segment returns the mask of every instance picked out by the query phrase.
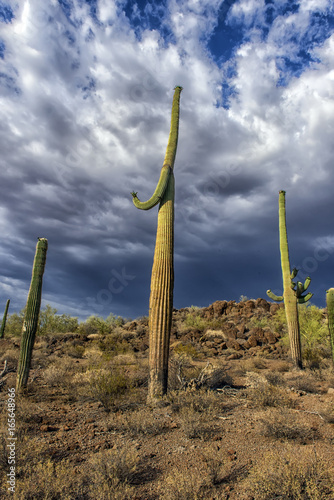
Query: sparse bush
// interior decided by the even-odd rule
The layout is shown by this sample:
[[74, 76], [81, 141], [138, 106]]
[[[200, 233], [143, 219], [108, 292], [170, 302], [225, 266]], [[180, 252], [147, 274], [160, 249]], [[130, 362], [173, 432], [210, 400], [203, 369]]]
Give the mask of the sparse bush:
[[268, 383], [266, 377], [258, 374], [249, 372], [247, 375], [247, 380], [246, 384], [249, 388], [244, 393], [255, 406], [262, 407], [277, 407], [281, 406], [292, 407], [294, 406], [294, 402], [285, 389]]
[[276, 371], [272, 371], [274, 372], [269, 372], [264, 375], [266, 379], [269, 383], [270, 384], [274, 386], [286, 386], [286, 382], [281, 374], [282, 373], [280, 373]]
[[286, 411], [275, 411], [277, 412], [266, 413], [264, 418], [259, 420], [260, 426], [260, 433], [264, 436], [284, 440], [292, 440], [300, 444], [306, 444], [320, 437], [318, 430], [309, 424], [301, 424], [296, 419], [296, 414], [292, 415]]
[[76, 359], [80, 359], [83, 358], [83, 357], [85, 350], [84, 346], [78, 345], [70, 345], [66, 350], [67, 355], [71, 357]]
[[194, 468], [189, 468], [185, 471], [175, 469], [168, 475], [164, 483], [164, 490], [165, 494], [161, 497], [164, 500], [201, 500], [209, 497], [207, 495], [207, 484], [200, 471], [199, 471]]
[[114, 446], [113, 449], [100, 452], [93, 456], [89, 461], [89, 475], [91, 479], [91, 498], [98, 498], [102, 500], [131, 500], [134, 496], [134, 489], [130, 484], [133, 479], [138, 467], [139, 461], [138, 453], [134, 445], [130, 443], [125, 443], [121, 446]]
[[227, 464], [227, 460], [223, 453], [222, 449], [216, 445], [211, 445], [203, 450], [202, 457], [203, 462], [206, 464], [208, 471], [209, 478], [212, 485], [216, 485], [220, 484], [223, 480], [226, 473], [225, 468]]
[[127, 391], [131, 386], [131, 382], [120, 369], [111, 366], [110, 370], [103, 369], [91, 371], [89, 374], [89, 391], [91, 396], [95, 399], [101, 402], [106, 411], [110, 411], [114, 404], [116, 399]]
[[189, 312], [186, 316], [183, 323], [184, 327], [189, 328], [193, 328], [199, 331], [204, 331], [207, 326], [208, 326], [208, 322], [198, 314]]
[[303, 448], [303, 453], [296, 453], [295, 449], [289, 448], [278, 452], [277, 450], [269, 452], [258, 465], [252, 467], [246, 480], [244, 486], [248, 493], [258, 500], [271, 500], [275, 498], [280, 498], [286, 500], [317, 500], [332, 499], [334, 492], [334, 469], [332, 463], [316, 455], [315, 450]]
[[115, 332], [109, 334], [104, 338], [99, 341], [98, 345], [103, 354], [104, 359], [108, 360], [120, 354], [124, 354], [134, 352], [131, 346], [122, 336], [116, 329]]
[[189, 357], [193, 359], [196, 359], [201, 356], [199, 352], [192, 343], [185, 343], [179, 342], [175, 345], [174, 349], [174, 353], [179, 356], [185, 356]]
[[16, 367], [17, 365], [19, 354], [19, 350], [9, 349], [1, 356], [0, 361], [0, 363], [4, 363], [5, 360], [7, 360], [8, 366], [10, 368]]
[[113, 418], [108, 426], [109, 428], [128, 433], [133, 436], [144, 435], [150, 435], [152, 436], [161, 434], [166, 426], [166, 422], [164, 418], [157, 415], [148, 408], [144, 408], [135, 411], [122, 414], [117, 419]]
[[64, 370], [55, 364], [50, 364], [43, 372], [43, 378], [45, 382], [48, 386], [57, 386], [63, 383], [64, 381]]
[[210, 416], [206, 413], [199, 413], [194, 406], [181, 408], [179, 415], [181, 428], [188, 439], [200, 438], [201, 439], [208, 439], [213, 436], [214, 429], [210, 420]]
[[21, 472], [16, 480], [15, 499], [20, 500], [56, 500], [60, 499], [68, 500], [83, 497], [83, 486], [75, 475], [69, 473], [69, 465], [68, 461], [63, 461], [59, 463], [54, 463], [49, 459], [45, 461], [39, 461], [33, 464], [28, 462], [24, 464], [24, 469], [21, 468]]
[[244, 371], [247, 372], [251, 372], [265, 369], [267, 368], [267, 364], [265, 360], [257, 356], [256, 357], [248, 359], [245, 360], [241, 362], [241, 366]]

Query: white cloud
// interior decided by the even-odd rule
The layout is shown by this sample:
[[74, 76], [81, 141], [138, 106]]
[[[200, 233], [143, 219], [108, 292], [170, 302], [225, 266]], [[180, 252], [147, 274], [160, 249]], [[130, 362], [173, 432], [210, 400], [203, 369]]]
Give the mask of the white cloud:
[[[294, 209], [312, 186], [322, 190], [324, 198], [331, 197], [330, 187], [333, 177], [331, 165], [334, 110], [334, 35], [311, 50], [316, 62], [302, 68], [297, 78], [287, 69], [285, 86], [280, 85], [281, 70], [278, 63], [285, 57], [295, 61], [309, 28], [310, 12], [329, 7], [328, 2], [308, 2], [309, 8], [276, 17], [265, 38], [260, 31], [265, 22], [264, 1], [246, 0], [233, 3], [229, 19], [242, 24], [245, 39], [232, 57], [236, 73], [227, 81], [237, 89], [229, 110], [217, 107], [226, 68], [215, 63], [205, 44], [216, 27], [220, 0], [204, 2], [194, 0], [169, 2], [162, 21], [172, 32], [165, 39], [157, 27], [134, 28], [121, 9], [106, 0], [97, 2], [97, 23], [88, 15], [89, 5], [74, 0], [69, 22], [57, 2], [29, 1], [19, 3], [14, 21], [3, 25], [2, 34], [6, 47], [4, 60], [0, 60], [1, 70], [10, 77], [0, 99], [0, 128], [2, 151], [1, 167], [5, 173], [2, 199], [6, 210], [0, 212], [0, 227], [17, 237], [34, 239], [42, 228], [56, 240], [65, 235], [70, 258], [79, 266], [90, 259], [104, 263], [104, 248], [111, 244], [113, 258], [119, 262], [138, 251], [148, 253], [154, 244], [156, 213], [143, 213], [133, 208], [130, 192], [135, 189], [143, 200], [151, 195], [159, 177], [168, 137], [171, 103], [174, 85], [182, 85], [180, 135], [176, 164], [177, 231], [184, 247], [177, 249], [180, 260], [189, 250], [188, 236], [194, 249], [214, 248], [238, 234], [252, 234], [251, 220], [261, 228], [263, 214], [276, 210], [276, 196], [279, 189], [287, 186], [294, 191]], [[233, 165], [239, 165], [238, 173], [233, 172]]]

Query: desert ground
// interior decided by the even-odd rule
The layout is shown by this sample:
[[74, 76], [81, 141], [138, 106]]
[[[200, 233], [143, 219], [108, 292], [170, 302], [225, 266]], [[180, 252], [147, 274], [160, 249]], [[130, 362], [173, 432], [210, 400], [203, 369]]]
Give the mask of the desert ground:
[[16, 396], [15, 419], [15, 493], [8, 491], [9, 453], [8, 443], [7, 404], [9, 391], [15, 384], [21, 336], [11, 330], [11, 319], [4, 338], [0, 340], [0, 372], [6, 366], [6, 372], [0, 380], [0, 498], [20, 500], [69, 499], [152, 500], [229, 499], [255, 500], [268, 499], [334, 499], [334, 373], [326, 322], [326, 310], [303, 306], [300, 312], [304, 370], [295, 369], [289, 357], [289, 346], [284, 318], [284, 307], [264, 300], [243, 298], [240, 302], [220, 300], [207, 307], [190, 307], [174, 311], [170, 346], [169, 391], [159, 405], [151, 407], [146, 404], [148, 364], [148, 318], [144, 317], [133, 320], [92, 318], [74, 326], [70, 332], [48, 331], [47, 325], [36, 337], [28, 386], [24, 393]]

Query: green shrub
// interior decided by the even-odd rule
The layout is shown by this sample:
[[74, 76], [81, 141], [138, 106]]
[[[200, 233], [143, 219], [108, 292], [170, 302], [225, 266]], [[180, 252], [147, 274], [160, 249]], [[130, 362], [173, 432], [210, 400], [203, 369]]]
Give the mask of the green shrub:
[[117, 355], [122, 354], [128, 353], [133, 351], [131, 344], [124, 339], [121, 334], [116, 331], [113, 333], [111, 333], [104, 338], [99, 341], [98, 346], [102, 352], [104, 359], [110, 359]]
[[101, 402], [106, 411], [110, 411], [114, 404], [116, 399], [127, 391], [132, 386], [130, 379], [124, 375], [124, 373], [118, 368], [112, 367], [108, 370], [105, 369], [92, 371], [89, 378], [89, 391], [91, 396], [95, 399]]
[[39, 326], [38, 333], [42, 335], [50, 334], [55, 333], [62, 333], [73, 332], [77, 330], [78, 326], [78, 318], [66, 314], [58, 315], [57, 313], [57, 309], [53, 308], [48, 304], [44, 307], [46, 308], [41, 309], [39, 319]]
[[179, 342], [174, 348], [174, 353], [179, 356], [185, 356], [189, 357], [193, 359], [200, 357], [200, 354], [195, 347], [195, 346], [190, 343], [185, 344], [181, 342]]
[[6, 325], [6, 337], [19, 336], [21, 335], [24, 318], [25, 313], [25, 309], [21, 309], [20, 313], [15, 313], [8, 315]]
[[115, 328], [124, 325], [124, 320], [122, 317], [111, 314], [106, 318], [92, 315], [84, 322], [80, 324], [80, 331], [88, 335], [93, 334], [100, 333], [98, 334], [105, 335], [111, 333]]
[[184, 326], [188, 327], [189, 328], [193, 328], [200, 331], [204, 331], [207, 326], [208, 326], [208, 322], [198, 314], [189, 312], [186, 316], [184, 320]]

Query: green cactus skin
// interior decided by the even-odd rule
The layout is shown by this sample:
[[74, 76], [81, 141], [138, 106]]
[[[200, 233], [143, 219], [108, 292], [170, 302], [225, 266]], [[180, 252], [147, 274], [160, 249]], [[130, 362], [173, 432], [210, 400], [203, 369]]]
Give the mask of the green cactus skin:
[[270, 298], [275, 301], [279, 302], [283, 301], [283, 296], [278, 296], [274, 294], [271, 290], [267, 290], [267, 292], [266, 292], [269, 297]]
[[285, 197], [285, 191], [279, 191], [279, 223], [280, 243], [281, 263], [283, 279], [283, 286], [284, 290], [283, 295], [290, 342], [291, 355], [294, 363], [298, 368], [302, 368], [301, 344], [300, 337], [300, 333], [298, 315], [297, 297], [292, 287], [290, 266], [288, 244], [286, 224]]
[[5, 329], [7, 316], [9, 306], [10, 302], [10, 299], [8, 299], [6, 303], [4, 314], [1, 326], [0, 333], [0, 338], [3, 338], [4, 336]]
[[174, 178], [173, 171], [178, 139], [179, 119], [179, 104], [182, 87], [176, 86], [174, 92], [169, 139], [159, 181], [152, 197], [146, 202], [140, 202], [135, 192], [132, 193], [134, 205], [139, 209], [147, 210], [160, 203], [159, 208], [156, 241], [151, 279], [151, 287], [149, 311], [149, 379], [147, 400], [149, 404], [159, 401], [167, 391], [169, 347], [173, 305], [174, 266], [173, 262], [174, 254]]
[[333, 364], [334, 366], [334, 288], [330, 288], [330, 289], [326, 291], [326, 303], [327, 307], [328, 325], [330, 338], [331, 346], [332, 358]]
[[27, 384], [30, 368], [32, 354], [38, 323], [41, 302], [42, 288], [42, 283], [45, 266], [48, 243], [47, 239], [43, 238], [38, 238], [33, 266], [32, 277], [26, 305], [26, 311], [22, 329], [22, 335], [17, 373], [16, 391], [18, 392], [25, 388]]
[[292, 281], [297, 275], [298, 269], [294, 268], [290, 272], [290, 266], [288, 246], [286, 223], [285, 196], [285, 191], [279, 191], [279, 224], [280, 244], [281, 264], [283, 279], [283, 285], [284, 291], [283, 296], [276, 296], [271, 290], [267, 290], [267, 294], [272, 300], [279, 301], [284, 300], [290, 343], [291, 354], [295, 367], [302, 368], [301, 346], [298, 313], [298, 304], [306, 303], [314, 294], [308, 293], [304, 296], [301, 294], [306, 291], [310, 284], [311, 278], [307, 277], [303, 285], [300, 281], [296, 283]]

